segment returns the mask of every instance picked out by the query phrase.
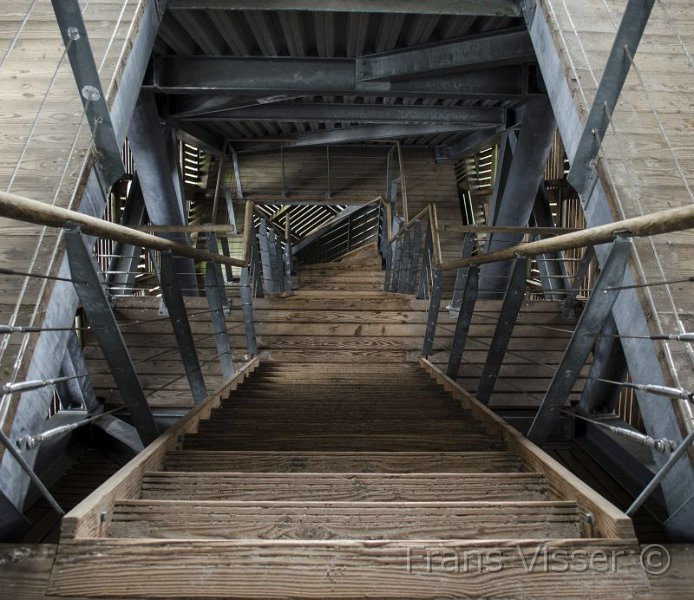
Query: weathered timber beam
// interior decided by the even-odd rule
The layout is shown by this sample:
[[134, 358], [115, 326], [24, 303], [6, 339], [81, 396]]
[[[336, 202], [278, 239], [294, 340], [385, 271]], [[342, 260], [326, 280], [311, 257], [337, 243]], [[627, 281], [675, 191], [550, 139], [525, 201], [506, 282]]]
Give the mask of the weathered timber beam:
[[503, 108], [409, 105], [347, 104], [313, 103], [275, 103], [263, 104], [248, 108], [216, 111], [212, 113], [185, 117], [176, 117], [180, 122], [191, 121], [261, 121], [284, 122], [307, 121], [338, 122], [396, 123], [422, 123], [431, 122], [460, 124], [462, 130], [467, 126], [485, 129], [504, 125], [506, 121], [506, 112]]
[[480, 34], [456, 40], [448, 40], [433, 44], [359, 57], [357, 61], [357, 76], [361, 81], [404, 79], [412, 78], [428, 74], [434, 74], [462, 68], [487, 68], [510, 64], [519, 64], [534, 60], [534, 51], [528, 33], [523, 29]]
[[514, 246], [493, 252], [480, 254], [474, 257], [446, 262], [439, 267], [445, 270], [451, 270], [474, 264], [482, 264], [513, 259], [519, 255], [529, 256], [611, 242], [615, 236], [622, 234], [642, 237], [655, 235], [694, 228], [694, 206], [687, 206], [658, 212], [588, 228], [567, 234]]
[[160, 435], [129, 353], [118, 325], [92, 256], [87, 249], [80, 229], [76, 227], [66, 231], [65, 241], [73, 284], [85, 313], [91, 324], [97, 325], [93, 330], [124, 402], [143, 442], [146, 446]]
[[481, 377], [475, 394], [477, 399], [484, 404], [488, 404], [503, 362], [524, 297], [528, 263], [528, 257], [518, 257], [515, 262], [510, 276], [497, 323]]
[[160, 282], [162, 294], [175, 336], [194, 402], [199, 403], [207, 397], [207, 392], [194, 341], [188, 318], [185, 304], [176, 273], [176, 266], [170, 251], [165, 251], [160, 253]]
[[0, 191], [0, 216], [51, 227], [63, 227], [69, 223], [78, 225], [83, 232], [95, 236], [135, 245], [154, 250], [170, 250], [173, 254], [192, 258], [201, 261], [210, 261], [215, 263], [241, 267], [245, 265], [245, 261], [194, 248], [110, 222], [75, 211], [61, 208], [20, 196]]
[[462, 16], [499, 16], [514, 17], [519, 15], [518, 5], [512, 0], [428, 0], [424, 3], [419, 0], [383, 0], [379, 2], [367, 0], [190, 0], [171, 0], [170, 5], [171, 10], [254, 10], [328, 12], [355, 12], [397, 14], [402, 13]]
[[528, 433], [528, 438], [540, 446], [547, 441], [555, 416], [561, 411], [592, 348], [606, 320], [610, 314], [618, 293], [605, 291], [610, 287], [619, 286], [623, 281], [632, 244], [629, 239], [618, 238], [614, 243], [609, 256], [597, 280], [589, 300], [579, 320], [554, 376], [539, 408]]

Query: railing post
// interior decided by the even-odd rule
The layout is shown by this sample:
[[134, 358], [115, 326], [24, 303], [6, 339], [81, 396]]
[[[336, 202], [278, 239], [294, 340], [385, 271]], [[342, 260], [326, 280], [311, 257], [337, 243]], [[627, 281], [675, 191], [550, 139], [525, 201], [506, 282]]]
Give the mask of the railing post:
[[525, 282], [527, 275], [528, 256], [519, 256], [515, 261], [506, 290], [499, 317], [476, 393], [476, 398], [484, 404], [488, 404], [501, 368], [502, 363], [525, 295]]
[[464, 352], [469, 329], [473, 316], [478, 291], [479, 267], [475, 265], [470, 267], [465, 280], [465, 285], [461, 302], [458, 313], [454, 336], [452, 342], [446, 374], [454, 380], [458, 379], [457, 378]]
[[576, 326], [556, 372], [527, 434], [529, 439], [540, 446], [547, 441], [554, 421], [564, 405], [611, 310], [618, 295], [618, 291], [608, 291], [607, 288], [619, 286], [624, 278], [628, 260], [632, 245], [630, 239], [621, 237], [615, 240], [588, 302]]
[[433, 284], [431, 292], [429, 306], [427, 316], [427, 325], [421, 355], [427, 357], [432, 353], [435, 337], [441, 299], [442, 293], [442, 271], [439, 269], [435, 269], [433, 279]]

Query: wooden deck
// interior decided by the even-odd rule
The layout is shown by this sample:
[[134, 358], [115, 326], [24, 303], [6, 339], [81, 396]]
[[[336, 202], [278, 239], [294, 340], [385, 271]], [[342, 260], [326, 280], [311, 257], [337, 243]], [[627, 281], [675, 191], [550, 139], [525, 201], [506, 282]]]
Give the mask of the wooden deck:
[[[694, 15], [691, 10], [691, 3], [684, 0], [657, 0], [600, 152], [602, 158], [601, 179], [612, 203], [611, 209], [615, 218], [629, 218], [664, 209], [687, 206], [694, 202], [694, 154], [691, 139], [693, 129], [691, 88], [694, 84]], [[547, 18], [577, 108], [584, 121], [591, 104], [626, 3], [626, 0], [596, 0], [588, 2], [570, 2], [566, 0], [541, 0], [540, 4]], [[633, 262], [632, 271], [637, 283], [684, 280], [691, 276], [694, 265], [694, 233], [684, 232], [636, 240], [636, 258]], [[694, 284], [687, 282], [643, 288], [642, 300], [652, 315], [650, 326], [653, 333], [679, 333], [692, 330], [694, 323]], [[694, 388], [694, 355], [691, 344], [673, 343], [663, 344], [664, 363], [674, 383], [687, 389]], [[691, 407], [681, 405], [691, 419]]]

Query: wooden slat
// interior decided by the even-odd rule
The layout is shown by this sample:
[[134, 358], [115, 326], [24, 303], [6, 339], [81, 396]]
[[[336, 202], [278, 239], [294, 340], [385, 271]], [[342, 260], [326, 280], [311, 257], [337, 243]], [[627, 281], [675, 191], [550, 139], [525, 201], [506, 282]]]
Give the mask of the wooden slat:
[[418, 453], [414, 452], [304, 452], [256, 452], [242, 451], [234, 452], [214, 451], [210, 452], [185, 450], [168, 452], [163, 468], [169, 471], [195, 471], [306, 472], [431, 472], [468, 472], [473, 473], [496, 472], [511, 472], [520, 470], [520, 460], [513, 455], [503, 452]]
[[116, 503], [109, 535], [115, 537], [186, 539], [341, 539], [452, 539], [538, 539], [555, 537], [580, 538], [580, 516], [577, 505], [572, 502], [449, 502], [445, 503], [411, 502], [378, 503], [366, 502], [264, 502], [255, 500], [248, 502], [201, 502], [130, 500]]
[[460, 501], [484, 498], [488, 500], [548, 500], [548, 488], [543, 476], [535, 473], [446, 474], [358, 473], [322, 474], [302, 473], [223, 473], [147, 472], [142, 481], [142, 499], [248, 500], [329, 501]]

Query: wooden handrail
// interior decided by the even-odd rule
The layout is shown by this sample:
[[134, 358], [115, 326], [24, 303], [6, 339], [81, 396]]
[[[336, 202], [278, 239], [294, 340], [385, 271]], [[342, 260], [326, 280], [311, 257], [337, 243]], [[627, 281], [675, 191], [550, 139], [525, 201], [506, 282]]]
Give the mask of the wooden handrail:
[[226, 265], [244, 267], [248, 261], [235, 259], [207, 251], [198, 249], [128, 227], [113, 223], [77, 212], [6, 192], [0, 192], [0, 216], [45, 226], [61, 228], [73, 224], [79, 226], [84, 233], [124, 243], [155, 250], [171, 251], [175, 255], [188, 257], [196, 260], [213, 262]]
[[581, 230], [541, 240], [516, 245], [496, 251], [439, 264], [440, 270], [455, 270], [466, 266], [485, 264], [513, 259], [518, 256], [533, 256], [610, 242], [619, 234], [643, 237], [694, 228], [694, 206], [687, 206], [658, 212]]

